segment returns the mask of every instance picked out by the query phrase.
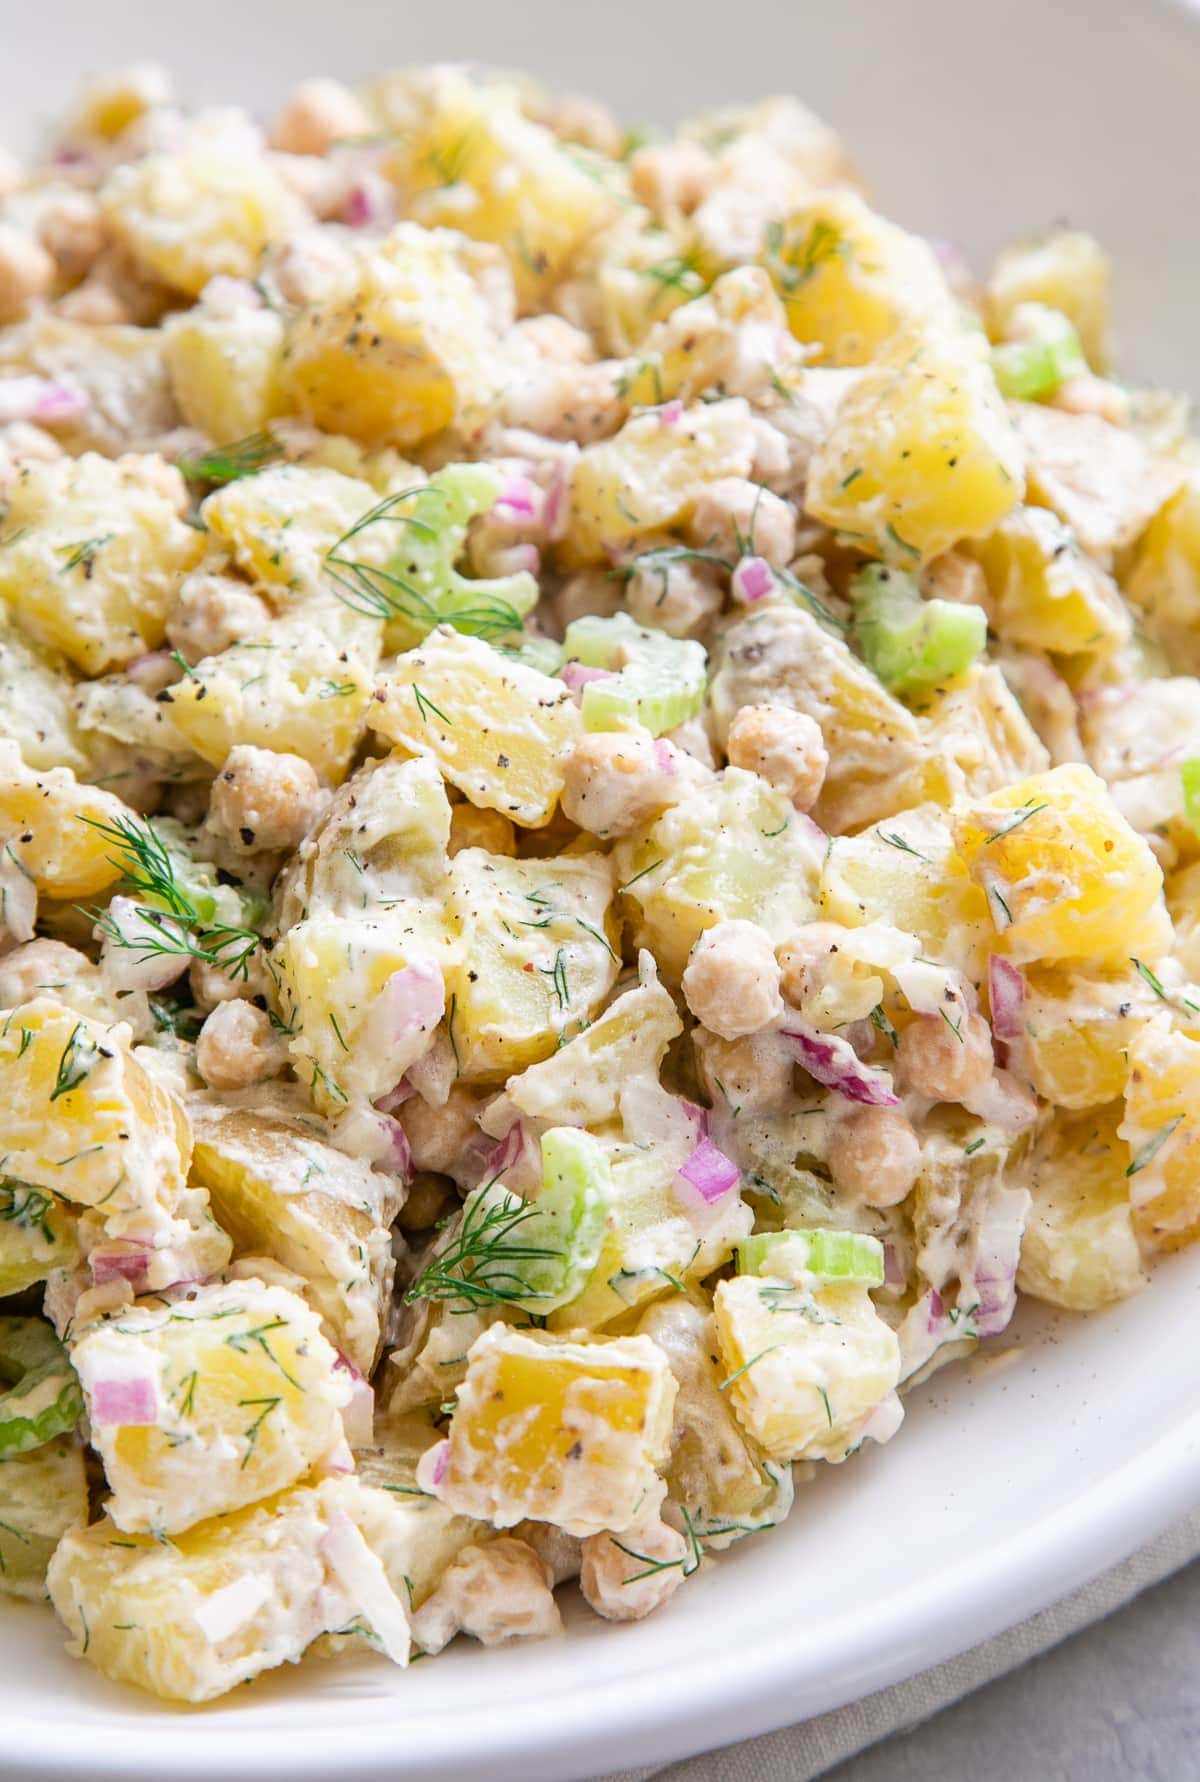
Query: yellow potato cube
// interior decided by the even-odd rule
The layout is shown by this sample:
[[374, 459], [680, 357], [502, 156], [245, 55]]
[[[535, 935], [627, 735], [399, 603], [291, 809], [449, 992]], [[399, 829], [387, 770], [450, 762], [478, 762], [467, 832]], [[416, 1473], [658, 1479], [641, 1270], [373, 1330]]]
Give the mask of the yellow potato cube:
[[347, 434], [367, 445], [409, 447], [456, 423], [463, 425], [482, 417], [491, 398], [497, 340], [485, 299], [471, 276], [457, 235], [404, 222], [363, 252], [352, 276], [325, 301], [308, 306], [293, 317], [285, 350], [285, 385], [296, 408], [323, 431]]
[[1135, 1231], [1149, 1253], [1179, 1249], [1200, 1236], [1200, 1037], [1155, 1023], [1143, 1025], [1130, 1047], [1124, 1118], [1118, 1130], [1129, 1151], [1128, 1176]]
[[658, 982], [649, 954], [641, 955], [644, 975], [639, 983], [614, 999], [588, 1026], [549, 1057], [509, 1080], [504, 1100], [530, 1119], [550, 1120], [554, 1125], [599, 1126], [617, 1117], [621, 1090], [632, 1077], [647, 1073], [657, 1077], [669, 1043], [684, 1030], [672, 995]]
[[315, 1313], [294, 1293], [250, 1279], [203, 1287], [173, 1305], [139, 1304], [86, 1330], [69, 1351], [84, 1392], [93, 1444], [102, 1459], [111, 1492], [109, 1512], [120, 1528], [137, 1533], [170, 1534], [257, 1500], [296, 1481], [344, 1440], [340, 1411], [351, 1396], [351, 1377], [322, 1333]]
[[387, 1621], [389, 1654], [405, 1662], [404, 1608], [359, 1529], [387, 1514], [385, 1496], [351, 1478], [327, 1478], [314, 1487], [302, 1485], [238, 1512], [209, 1519], [163, 1542], [140, 1534], [126, 1535], [107, 1514], [90, 1526], [68, 1532], [51, 1562], [48, 1582], [53, 1603], [71, 1634], [74, 1651], [115, 1681], [132, 1684], [166, 1700], [192, 1703], [213, 1700], [270, 1667], [298, 1661], [317, 1637], [346, 1627], [375, 1635], [374, 1618]]
[[289, 930], [271, 956], [283, 1019], [293, 1036], [288, 1044], [300, 1075], [310, 1083], [314, 1103], [326, 1113], [335, 1113], [353, 1102], [370, 1102], [395, 1087], [410, 1065], [426, 1052], [446, 1006], [441, 959], [449, 937], [445, 926], [402, 907], [373, 917], [340, 916], [321, 910]]
[[1131, 1211], [1128, 1148], [1118, 1135], [1120, 1103], [1051, 1123], [1039, 1136], [1032, 1151], [1032, 1203], [1022, 1242], [1018, 1279], [1018, 1289], [1048, 1303], [1077, 1311], [1092, 1311], [1129, 1296], [1146, 1283]]
[[1200, 982], [1200, 863], [1193, 863], [1168, 878], [1166, 889], [1168, 908], [1175, 926], [1174, 956], [1178, 959], [1187, 978], [1193, 982]]
[[599, 853], [570, 857], [518, 860], [472, 848], [460, 851], [451, 862], [451, 917], [463, 940], [446, 973], [448, 1027], [460, 1074], [468, 1080], [495, 1081], [551, 1055], [559, 1044], [591, 1019], [612, 988], [619, 967], [618, 932], [611, 914], [613, 875], [609, 858]]
[[241, 1256], [268, 1256], [305, 1279], [304, 1296], [321, 1317], [331, 1341], [366, 1377], [372, 1372], [382, 1344], [394, 1274], [389, 1232], [403, 1198], [397, 1181], [322, 1141], [308, 1124], [266, 1111], [197, 1105], [191, 1110], [194, 1130], [193, 1179], [208, 1188], [214, 1215]]
[[957, 851], [942, 812], [925, 805], [885, 819], [854, 836], [833, 836], [822, 871], [821, 914], [850, 928], [874, 922], [887, 922], [918, 938], [924, 955], [958, 968], [974, 983], [982, 982], [993, 937], [984, 892], [971, 880]]
[[770, 1527], [785, 1519], [793, 1501], [791, 1468], [770, 1461], [744, 1432], [721, 1386], [723, 1367], [719, 1364], [715, 1320], [702, 1306], [677, 1295], [652, 1307], [638, 1324], [638, 1333], [651, 1337], [667, 1356], [679, 1388], [675, 1412], [676, 1437], [665, 1476], [672, 1501], [687, 1506], [692, 1531], [707, 1549], [722, 1550], [747, 1534]]
[[785, 306], [789, 326], [796, 339], [819, 349], [820, 362], [855, 367], [872, 363], [886, 343], [900, 331], [935, 322], [949, 327], [957, 323], [954, 301], [936, 256], [927, 242], [874, 213], [856, 192], [840, 186], [820, 191], [767, 230], [764, 260]]
[[1129, 613], [1112, 578], [1079, 549], [1068, 529], [1046, 508], [1024, 507], [1006, 517], [988, 538], [965, 548], [983, 567], [993, 605], [992, 628], [1005, 640], [1054, 653], [1109, 652], [1128, 642], [1133, 632]]
[[427, 225], [444, 224], [477, 240], [498, 244], [508, 256], [522, 309], [539, 309], [583, 241], [617, 213], [617, 198], [546, 127], [521, 114], [517, 89], [505, 85], [476, 83], [458, 69], [440, 68], [408, 86], [410, 115], [396, 120], [404, 135], [392, 170], [408, 196], [408, 213]]
[[274, 931], [281, 936], [315, 910], [343, 916], [379, 913], [381, 907], [397, 907], [401, 898], [415, 920], [418, 908], [437, 933], [437, 922], [449, 890], [448, 845], [452, 815], [441, 776], [433, 761], [398, 751], [383, 759], [369, 761], [336, 791], [322, 816], [282, 872], [274, 887]]
[[696, 404], [684, 410], [675, 425], [665, 425], [658, 412], [634, 415], [614, 437], [585, 447], [573, 474], [567, 532], [561, 549], [571, 565], [610, 562], [612, 550], [633, 548], [643, 536], [684, 522], [707, 483], [724, 477], [749, 477], [756, 448], [750, 412], [743, 398]]
[[583, 729], [580, 713], [564, 684], [498, 652], [482, 641], [440, 626], [417, 648], [404, 653], [392, 663], [369, 713], [372, 727], [412, 753], [432, 757], [445, 777], [476, 806], [499, 810], [519, 825], [538, 828], [552, 818], [563, 788], [562, 755]]
[[0, 612], [0, 735], [16, 743], [25, 762], [36, 771], [62, 767], [79, 774], [87, 769], [86, 746], [77, 726], [74, 705], [76, 686], [66, 662], [55, 653], [43, 649], [24, 636], [19, 629], [6, 623], [6, 614]]
[[1025, 460], [1030, 501], [1053, 510], [1075, 536], [1084, 550], [1104, 564], [1117, 552], [1132, 544], [1185, 481], [1185, 468], [1180, 462], [1157, 456], [1134, 434], [1093, 414], [1075, 414], [1040, 403], [1011, 403], [1010, 409]]
[[1033, 1086], [1044, 1099], [1060, 1107], [1076, 1110], [1096, 1108], [1120, 1098], [1125, 1089], [1129, 1049], [1143, 1025], [1164, 1007], [1152, 986], [1129, 962], [1100, 967], [1031, 967], [1025, 974], [1022, 1053]]
[[743, 919], [758, 923], [777, 941], [813, 916], [816, 909], [819, 871], [827, 839], [810, 821], [794, 811], [788, 799], [756, 775], [731, 766], [710, 781], [697, 786], [685, 800], [619, 843], [613, 854], [619, 889], [627, 895], [636, 945], [650, 948], [668, 982], [678, 983], [698, 935], [720, 921]]
[[922, 770], [921, 798], [948, 809], [966, 800], [986, 796], [1018, 779], [1047, 769], [1051, 758], [997, 666], [976, 664], [961, 676], [933, 689], [921, 703], [913, 702], [922, 726], [927, 757]]
[[896, 1387], [900, 1372], [900, 1348], [894, 1332], [880, 1319], [865, 1287], [859, 1284], [825, 1284], [810, 1292], [793, 1282], [769, 1276], [739, 1275], [719, 1282], [713, 1299], [719, 1354], [726, 1371], [722, 1383], [742, 1424], [767, 1455], [780, 1462], [806, 1458], [841, 1461], [858, 1445], [865, 1421]]
[[218, 443], [236, 442], [262, 431], [271, 419], [283, 412], [282, 363], [284, 331], [282, 319], [273, 309], [240, 307], [223, 310], [203, 303], [170, 318], [164, 329], [164, 355], [175, 396], [186, 421]]
[[62, 1436], [24, 1453], [0, 1456], [0, 1594], [39, 1600], [46, 1596], [46, 1569], [59, 1541], [68, 1530], [86, 1525], [88, 1514], [88, 1490], [83, 1448], [74, 1437]]
[[1177, 493], [1155, 514], [1139, 541], [1134, 562], [1123, 581], [1123, 589], [1130, 601], [1140, 608], [1147, 633], [1167, 650], [1172, 667], [1183, 673], [1200, 673], [1200, 473], [1193, 470]]
[[256, 275], [263, 252], [304, 223], [304, 209], [266, 157], [218, 141], [197, 140], [178, 151], [154, 153], [117, 165], [101, 190], [101, 200], [110, 229], [144, 276], [193, 297], [216, 275], [250, 279]]
[[183, 1189], [190, 1152], [190, 1131], [181, 1107], [128, 1051], [127, 1029], [103, 1027], [48, 996], [39, 996], [4, 1015], [0, 1021], [0, 1102], [6, 1108], [5, 1169], [12, 1178], [78, 1205], [106, 1208], [109, 1212], [170, 1206]]
[[719, 640], [710, 690], [711, 706], [719, 738], [724, 741], [738, 709], [747, 704], [778, 704], [802, 711], [819, 723], [830, 758], [822, 793], [812, 815], [833, 833], [857, 828], [922, 800], [924, 755], [921, 724], [851, 652], [846, 643], [797, 606], [770, 604], [733, 623]]
[[279, 622], [263, 637], [238, 640], [224, 651], [199, 661], [188, 676], [168, 689], [166, 699], [174, 725], [203, 759], [215, 767], [221, 766], [236, 743], [303, 756], [326, 784], [341, 782], [365, 728], [379, 650], [378, 625], [373, 639], [364, 634], [362, 620], [342, 629], [337, 606], [326, 611], [302, 612]]
[[1102, 781], [1087, 766], [1068, 764], [1028, 778], [990, 796], [987, 803], [961, 813], [955, 820], [956, 843], [975, 882], [985, 891], [992, 919], [1005, 950], [1017, 961], [1088, 960], [1122, 962], [1133, 956], [1154, 962], [1170, 948], [1171, 930], [1162, 897], [1162, 872], [1149, 847], [1121, 816]]
[[[765, 269], [744, 265], [717, 278], [709, 291], [674, 310], [669, 317], [655, 324], [642, 347], [638, 361], [625, 376], [623, 391], [631, 405], [657, 405], [678, 397], [689, 404], [722, 384], [732, 359], [745, 354], [748, 346], [778, 375], [780, 368], [789, 368], [786, 352], [779, 344], [788, 323], [784, 309]], [[797, 349], [792, 349], [797, 368], [805, 356]]]
[[586, 1344], [497, 1324], [475, 1340], [446, 1443], [430, 1451], [417, 1477], [452, 1509], [507, 1529], [525, 1518], [548, 1522], [580, 1537], [605, 1530], [623, 1531], [651, 1513], [664, 1492], [658, 1472], [668, 1458], [676, 1385], [664, 1353], [647, 1337], [626, 1337]]
[[1110, 319], [1110, 267], [1108, 257], [1093, 238], [1079, 231], [1057, 230], [1038, 240], [1011, 245], [997, 258], [987, 290], [988, 317], [997, 339], [1005, 336], [1014, 310], [1024, 303], [1039, 302], [1067, 315], [1078, 332], [1086, 358], [1094, 371], [1105, 373], [1111, 360]]
[[79, 1254], [76, 1235], [77, 1215], [43, 1190], [0, 1176], [0, 1300], [45, 1279], [52, 1270], [71, 1267]]
[[0, 595], [22, 627], [41, 644], [60, 651], [89, 676], [123, 665], [163, 643], [165, 621], [182, 580], [204, 555], [204, 537], [182, 521], [187, 496], [180, 474], [158, 458], [129, 456], [113, 462], [89, 452], [77, 460], [68, 457], [27, 467], [10, 489], [4, 541], [0, 545]]
[[932, 559], [963, 539], [986, 536], [1021, 499], [1024, 481], [1021, 451], [995, 387], [982, 336], [962, 328], [899, 341], [884, 360], [868, 369], [844, 398], [831, 431], [818, 448], [809, 467], [806, 504], [810, 514], [871, 551], [907, 567]]
[[[332, 605], [337, 593], [324, 568], [327, 552], [379, 502], [375, 489], [363, 479], [326, 468], [289, 464], [269, 467], [252, 476], [238, 479], [210, 495], [201, 507], [202, 518], [212, 534], [229, 549], [240, 571], [285, 605], [317, 597]], [[402, 544], [404, 528], [397, 522], [365, 527], [353, 540], [353, 560], [381, 569]]]
[[65, 900], [92, 897], [116, 882], [123, 869], [110, 858], [115, 850], [97, 825], [110, 826], [130, 816], [129, 808], [114, 794], [76, 780], [74, 773], [66, 766], [35, 773], [26, 765], [14, 743], [0, 739], [0, 816], [11, 857], [44, 895]]

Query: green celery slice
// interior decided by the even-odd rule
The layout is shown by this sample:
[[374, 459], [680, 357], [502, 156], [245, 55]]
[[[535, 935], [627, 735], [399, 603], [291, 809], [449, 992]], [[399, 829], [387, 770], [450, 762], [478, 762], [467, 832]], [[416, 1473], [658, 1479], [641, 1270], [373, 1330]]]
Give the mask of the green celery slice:
[[587, 682], [582, 689], [582, 711], [585, 727], [591, 731], [608, 731], [639, 723], [656, 736], [673, 729], [702, 710], [707, 684], [707, 656], [703, 646], [692, 640], [675, 639], [666, 633], [638, 625], [628, 614], [619, 613], [610, 617], [585, 616], [570, 623], [564, 637], [565, 656], [586, 666], [610, 671], [608, 678]]
[[49, 1324], [38, 1318], [0, 1317], [0, 1380], [8, 1388], [0, 1392], [0, 1455], [22, 1454], [74, 1429], [83, 1410], [82, 1392], [66, 1352]]
[[884, 1280], [884, 1256], [882, 1243], [874, 1237], [856, 1232], [814, 1229], [794, 1230], [757, 1234], [743, 1240], [737, 1249], [738, 1271], [744, 1274], [770, 1274], [790, 1278], [810, 1277], [819, 1280], [880, 1286]]
[[985, 649], [988, 618], [981, 607], [933, 599], [923, 601], [914, 578], [902, 570], [875, 564], [865, 567], [855, 575], [851, 588], [858, 638], [865, 662], [887, 689], [899, 695], [919, 695], [965, 671]]

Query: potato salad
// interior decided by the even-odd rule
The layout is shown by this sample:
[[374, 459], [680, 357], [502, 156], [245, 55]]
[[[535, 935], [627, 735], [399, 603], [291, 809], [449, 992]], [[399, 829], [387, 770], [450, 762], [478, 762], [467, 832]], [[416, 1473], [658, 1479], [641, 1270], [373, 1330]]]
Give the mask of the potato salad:
[[185, 110], [160, 69], [126, 69], [85, 88], [38, 160], [0, 162], [0, 1593], [50, 1601], [74, 1653], [112, 1679], [179, 1703], [208, 1702], [272, 1667], [369, 1647], [400, 1668], [464, 1634], [483, 1644], [560, 1634], [560, 1585], [614, 1623], [658, 1610], [735, 1543], [778, 1526], [810, 1477], [900, 1433], [909, 1386], [1003, 1336], [1021, 1295], [1084, 1314], [1143, 1289], [1156, 1259], [1200, 1237], [1200, 467], [1183, 402], [1114, 375], [1105, 252], [1068, 226], [1009, 247], [986, 275], [878, 213], [833, 133], [791, 98], [705, 115], [661, 134], [521, 77], [448, 66], [299, 86], [268, 123], [237, 109]]

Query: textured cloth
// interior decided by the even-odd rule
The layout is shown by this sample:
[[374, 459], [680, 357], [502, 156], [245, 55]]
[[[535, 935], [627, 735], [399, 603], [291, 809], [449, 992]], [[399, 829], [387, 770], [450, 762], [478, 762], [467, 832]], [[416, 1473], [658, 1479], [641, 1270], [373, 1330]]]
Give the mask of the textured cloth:
[[822, 1716], [772, 1734], [677, 1763], [625, 1772], [610, 1782], [749, 1782], [808, 1782], [892, 1733], [908, 1730], [953, 1703], [1120, 1608], [1144, 1590], [1200, 1556], [1200, 1513], [1199, 1509], [1142, 1550], [1076, 1592], [1001, 1635], [915, 1677]]

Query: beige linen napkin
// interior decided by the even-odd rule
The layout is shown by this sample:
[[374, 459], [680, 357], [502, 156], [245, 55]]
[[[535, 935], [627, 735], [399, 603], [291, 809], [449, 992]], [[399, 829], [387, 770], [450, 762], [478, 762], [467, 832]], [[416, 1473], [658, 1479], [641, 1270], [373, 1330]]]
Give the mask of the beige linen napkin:
[[913, 1678], [824, 1715], [776, 1733], [673, 1764], [629, 1771], [606, 1779], [611, 1782], [749, 1782], [807, 1782], [887, 1736], [908, 1729], [1104, 1617], [1200, 1555], [1200, 1512], [1199, 1508], [1146, 1547], [1084, 1587], [1003, 1634]]

